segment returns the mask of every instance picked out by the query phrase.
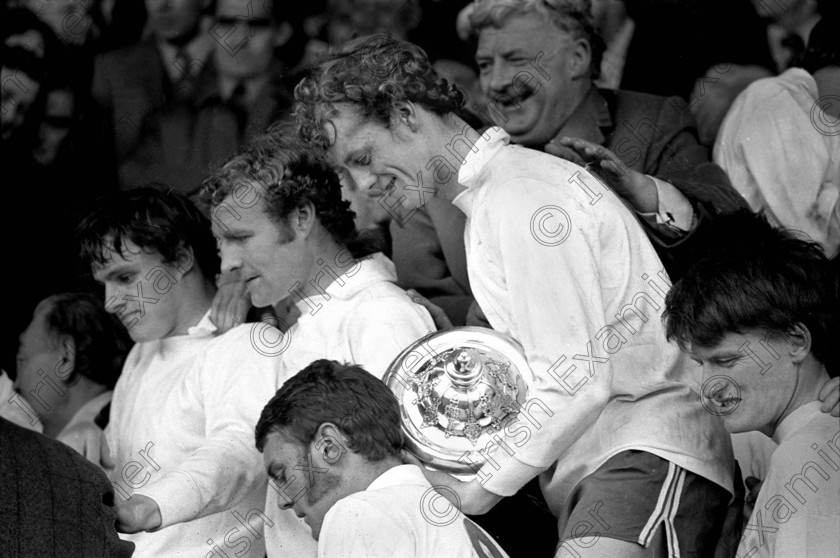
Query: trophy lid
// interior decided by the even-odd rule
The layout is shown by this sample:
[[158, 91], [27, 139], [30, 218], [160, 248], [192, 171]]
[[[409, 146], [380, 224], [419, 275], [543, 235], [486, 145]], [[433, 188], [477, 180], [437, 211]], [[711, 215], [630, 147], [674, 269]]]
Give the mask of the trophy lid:
[[530, 371], [522, 347], [511, 337], [487, 328], [462, 327], [451, 330], [431, 333], [406, 348], [389, 366], [384, 381], [395, 394], [400, 406], [402, 427], [408, 449], [430, 466], [465, 478], [473, 476], [486, 460], [486, 453], [482, 454], [495, 434], [513, 420], [526, 401], [528, 390], [524, 375]]

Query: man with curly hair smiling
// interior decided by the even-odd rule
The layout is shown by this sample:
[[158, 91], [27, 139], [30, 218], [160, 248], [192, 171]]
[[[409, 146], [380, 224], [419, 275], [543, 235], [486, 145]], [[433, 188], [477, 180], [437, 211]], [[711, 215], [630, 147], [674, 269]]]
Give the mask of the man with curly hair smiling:
[[540, 424], [523, 440], [521, 428], [499, 432], [491, 456], [473, 481], [463, 482], [442, 473], [427, 472], [433, 485], [446, 485], [456, 492], [466, 514], [483, 513], [542, 473], [541, 486], [553, 513], [559, 518], [560, 556], [651, 556], [666, 552], [710, 556], [721, 533], [733, 489], [734, 464], [729, 439], [719, 419], [701, 406], [696, 369], [665, 336], [658, 314], [669, 281], [661, 262], [633, 214], [585, 169], [554, 156], [509, 144], [509, 136], [497, 126], [479, 135], [462, 117], [464, 94], [433, 70], [424, 52], [414, 45], [382, 37], [353, 40], [333, 53], [296, 91], [300, 135], [362, 186], [383, 192], [382, 200], [405, 220], [433, 194], [451, 202], [466, 214], [465, 240], [469, 277], [476, 299], [494, 328], [521, 341], [531, 370], [530, 383], [530, 417]]

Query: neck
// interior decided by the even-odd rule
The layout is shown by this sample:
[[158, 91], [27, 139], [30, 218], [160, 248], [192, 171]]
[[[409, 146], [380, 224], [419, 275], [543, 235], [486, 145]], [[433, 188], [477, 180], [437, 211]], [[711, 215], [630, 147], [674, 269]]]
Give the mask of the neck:
[[328, 232], [320, 228], [312, 232], [312, 241], [317, 247], [312, 253], [308, 272], [305, 279], [297, 284], [291, 291], [292, 300], [296, 303], [303, 302], [312, 297], [327, 296], [325, 291], [353, 265], [353, 259], [346, 246], [336, 242]]
[[[177, 300], [181, 310], [176, 328], [167, 337], [186, 335], [191, 327], [196, 326], [211, 307], [216, 291], [215, 285], [204, 277], [199, 271], [189, 271], [173, 289], [170, 293], [172, 300]], [[167, 301], [164, 297], [161, 302]]]
[[775, 424], [768, 426], [767, 430], [762, 432], [772, 437], [780, 424], [797, 409], [811, 402], [819, 401], [819, 394], [823, 385], [830, 379], [825, 366], [813, 359], [813, 357], [809, 357], [799, 365], [799, 370], [796, 371], [796, 383], [793, 394], [783, 413], [779, 417]]
[[52, 412], [42, 418], [43, 432], [46, 437], [56, 438], [82, 407], [94, 398], [107, 391], [106, 387], [99, 384], [94, 384], [81, 377], [73, 387], [63, 386], [68, 391], [55, 405]]
[[389, 457], [377, 462], [369, 462], [367, 467], [365, 468], [365, 472], [359, 480], [361, 485], [364, 486], [359, 490], [366, 490], [370, 485], [373, 482], [383, 474], [393, 468], [403, 464], [399, 458], [393, 457]]
[[[434, 120], [430, 142], [431, 150], [426, 168], [433, 169], [428, 177], [424, 179], [435, 187], [435, 196], [450, 202], [467, 188], [458, 182], [458, 174], [461, 168], [465, 164], [467, 155], [476, 150], [475, 144], [482, 135], [458, 116], [452, 114]], [[442, 181], [438, 178], [443, 172], [448, 172], [448, 179]], [[440, 164], [435, 165], [432, 161], [436, 161]]]

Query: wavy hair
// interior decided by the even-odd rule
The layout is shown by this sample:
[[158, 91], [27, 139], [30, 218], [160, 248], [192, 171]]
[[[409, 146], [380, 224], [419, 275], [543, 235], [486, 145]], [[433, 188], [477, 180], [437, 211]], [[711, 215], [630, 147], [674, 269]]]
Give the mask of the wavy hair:
[[410, 101], [442, 117], [452, 113], [465, 119], [465, 94], [457, 85], [442, 77], [433, 69], [425, 52], [419, 47], [411, 43], [391, 38], [385, 35], [373, 35], [352, 40], [331, 51], [313, 74], [300, 82], [295, 89], [295, 116], [298, 122], [298, 134], [303, 141], [324, 151], [330, 147], [332, 141], [326, 131], [327, 122], [338, 114], [338, 104], [352, 104], [363, 118], [374, 118], [388, 127], [396, 103]]

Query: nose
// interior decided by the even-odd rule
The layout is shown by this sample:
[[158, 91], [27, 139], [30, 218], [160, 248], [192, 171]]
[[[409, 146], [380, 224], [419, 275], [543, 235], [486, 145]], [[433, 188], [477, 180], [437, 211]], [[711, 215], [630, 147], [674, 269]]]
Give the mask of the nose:
[[228, 242], [221, 242], [219, 246], [219, 253], [221, 260], [221, 272], [233, 272], [238, 270], [242, 267], [241, 256], [239, 250]]
[[361, 192], [365, 192], [377, 184], [377, 177], [369, 171], [355, 170], [349, 170], [348, 173], [350, 179], [348, 183], [352, 182], [356, 190]]
[[124, 307], [125, 303], [124, 299], [121, 295], [120, 290], [116, 288], [108, 282], [105, 285], [105, 310], [110, 313], [115, 314], [119, 312]]
[[487, 77], [481, 81], [486, 84], [484, 95], [499, 95], [505, 92], [511, 84], [511, 74], [506, 65], [495, 62]]

